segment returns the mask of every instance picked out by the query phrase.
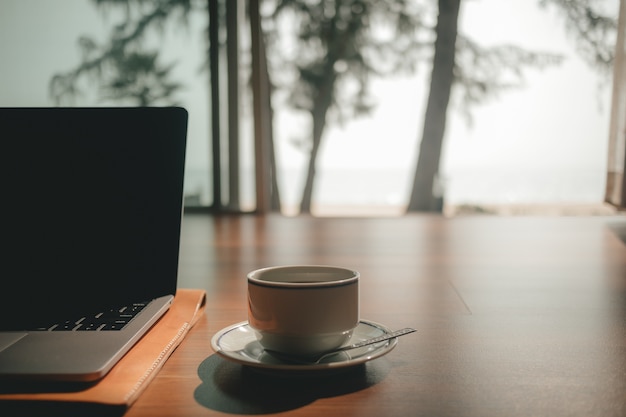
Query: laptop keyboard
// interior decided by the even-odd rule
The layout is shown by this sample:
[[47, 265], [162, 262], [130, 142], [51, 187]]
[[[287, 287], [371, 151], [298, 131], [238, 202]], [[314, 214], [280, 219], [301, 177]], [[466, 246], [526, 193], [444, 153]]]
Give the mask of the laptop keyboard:
[[115, 331], [123, 329], [148, 303], [134, 303], [130, 305], [104, 311], [98, 313], [90, 316], [81, 317], [76, 320], [68, 320], [64, 322], [58, 323], [48, 326], [35, 329], [41, 331]]

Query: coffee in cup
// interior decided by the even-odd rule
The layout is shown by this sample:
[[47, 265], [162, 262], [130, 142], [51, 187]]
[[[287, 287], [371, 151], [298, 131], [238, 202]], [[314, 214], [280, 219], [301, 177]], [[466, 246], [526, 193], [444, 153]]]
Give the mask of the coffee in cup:
[[340, 347], [350, 340], [353, 331], [359, 323], [359, 272], [341, 267], [318, 265], [294, 265], [264, 268], [250, 272], [247, 276], [248, 290], [248, 319], [250, 327], [256, 332], [259, 343], [266, 349], [294, 355], [311, 356]]

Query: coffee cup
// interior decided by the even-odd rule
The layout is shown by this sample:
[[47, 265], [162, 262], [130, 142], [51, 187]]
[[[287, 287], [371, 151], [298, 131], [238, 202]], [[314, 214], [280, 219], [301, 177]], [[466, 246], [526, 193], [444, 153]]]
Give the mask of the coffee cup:
[[259, 343], [266, 349], [301, 356], [311, 356], [340, 347], [350, 340], [353, 331], [359, 323], [359, 272], [341, 267], [321, 265], [294, 265], [270, 267], [256, 270], [247, 274], [248, 294], [248, 321], [251, 328], [256, 334]]

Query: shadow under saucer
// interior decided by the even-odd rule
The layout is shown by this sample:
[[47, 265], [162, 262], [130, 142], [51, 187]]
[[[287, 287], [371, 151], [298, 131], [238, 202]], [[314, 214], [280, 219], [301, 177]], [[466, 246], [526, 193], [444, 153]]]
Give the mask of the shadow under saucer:
[[382, 359], [377, 361], [345, 369], [341, 372], [323, 373], [268, 372], [228, 361], [215, 354], [205, 359], [198, 368], [198, 374], [203, 383], [195, 389], [194, 397], [197, 402], [207, 408], [223, 412], [237, 414], [261, 414], [276, 413], [300, 408], [321, 398], [327, 398], [356, 392], [372, 386], [384, 380], [390, 369], [388, 362]]

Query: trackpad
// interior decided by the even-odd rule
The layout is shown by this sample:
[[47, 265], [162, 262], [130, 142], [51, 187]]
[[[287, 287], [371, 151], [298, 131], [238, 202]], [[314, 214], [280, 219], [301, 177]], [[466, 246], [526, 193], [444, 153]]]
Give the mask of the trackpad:
[[6, 333], [0, 333], [0, 352], [12, 345], [27, 335], [29, 333], [21, 332], [8, 332]]

